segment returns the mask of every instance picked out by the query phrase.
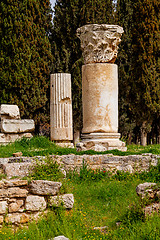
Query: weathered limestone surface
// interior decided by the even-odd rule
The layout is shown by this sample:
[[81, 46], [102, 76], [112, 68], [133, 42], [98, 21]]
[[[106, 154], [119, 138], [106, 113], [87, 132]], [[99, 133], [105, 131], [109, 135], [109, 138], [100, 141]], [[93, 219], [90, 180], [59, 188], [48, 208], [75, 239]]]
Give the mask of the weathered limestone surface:
[[5, 222], [8, 223], [17, 224], [21, 224], [29, 222], [29, 216], [25, 213], [11, 213], [13, 214], [8, 214], [6, 218], [5, 217]]
[[6, 133], [0, 133], [0, 144], [7, 144], [15, 141], [20, 139], [24, 137], [26, 138], [30, 138], [34, 136], [30, 133], [17, 133], [19, 134], [13, 133], [12, 134]]
[[50, 116], [51, 136], [51, 140], [53, 140], [57, 142], [57, 143], [61, 143], [69, 144], [73, 139], [73, 133], [72, 112], [72, 107], [71, 86], [71, 75], [67, 73], [58, 73], [54, 74], [51, 74], [50, 98]]
[[44, 198], [45, 197], [39, 196], [29, 195], [31, 196], [27, 196], [25, 206], [26, 210], [31, 211], [44, 211], [42, 210], [46, 209], [46, 202]]
[[83, 111], [83, 128], [82, 133], [94, 133], [96, 132], [101, 133], [118, 133], [118, 69], [116, 64], [112, 64], [104, 63], [98, 64], [93, 64], [82, 65], [82, 89]]
[[20, 119], [20, 114], [18, 106], [16, 105], [2, 104], [0, 107], [0, 112], [1, 120], [6, 119]]
[[11, 202], [9, 205], [9, 210], [8, 208], [9, 213], [16, 212], [23, 212], [24, 210], [24, 206], [22, 209], [22, 207], [24, 204], [24, 200], [18, 200], [14, 199], [15, 201], [16, 202]]
[[21, 120], [13, 119], [6, 119], [1, 122], [1, 132], [6, 133], [19, 133], [32, 132], [36, 129], [35, 128], [34, 120], [30, 119], [32, 120], [25, 119]]
[[145, 216], [150, 215], [156, 212], [159, 213], [160, 211], [160, 202], [156, 203], [154, 203], [150, 205], [145, 207], [143, 210], [144, 210]]
[[18, 106], [16, 105], [2, 104], [0, 107], [0, 144], [5, 145], [9, 143], [13, 142], [20, 139], [24, 137], [29, 138], [33, 137], [33, 135], [29, 132], [33, 132], [35, 128], [34, 120], [27, 120], [29, 119], [20, 120], [20, 114]]
[[160, 213], [160, 187], [156, 183], [146, 182], [142, 184], [139, 184], [136, 189], [137, 194], [142, 200], [145, 204], [146, 205], [143, 209], [145, 216], [150, 215], [156, 212], [159, 213]]
[[[69, 170], [80, 169], [83, 165], [83, 163], [87, 164], [89, 168], [93, 169], [99, 169], [109, 171], [114, 171], [118, 170], [122, 171], [137, 172], [145, 171], [149, 170], [150, 166], [157, 166], [160, 155], [154, 155], [149, 153], [147, 154], [138, 155], [120, 156], [115, 156], [111, 154], [87, 155], [74, 155], [74, 154], [58, 156], [59, 155], [51, 155], [50, 157], [63, 167], [64, 170]], [[36, 163], [34, 157], [13, 157], [9, 158], [0, 158], [0, 166], [3, 174], [7, 174], [7, 177], [20, 176], [26, 176], [28, 173], [30, 168]], [[42, 162], [44, 160], [44, 156], [40, 156], [35, 159]], [[1, 189], [4, 183], [0, 181], [0, 187]]]
[[53, 239], [54, 240], [69, 240], [69, 239], [62, 235], [63, 236], [58, 236]]
[[28, 184], [28, 181], [26, 180], [21, 180], [17, 179], [9, 180], [3, 179], [5, 180], [1, 180], [0, 183], [0, 188], [16, 187], [25, 186], [29, 185]]
[[17, 176], [19, 176], [23, 177], [28, 175], [30, 168], [31, 170], [32, 164], [33, 163], [27, 162], [23, 162], [25, 163], [19, 162], [18, 164], [16, 163], [10, 163], [2, 164], [1, 167], [3, 170], [4, 174], [6, 174], [9, 178]]
[[117, 56], [118, 50], [118, 44], [120, 43], [122, 34], [124, 32], [122, 27], [116, 25], [98, 24], [89, 24], [91, 25], [86, 25], [81, 27], [77, 29], [77, 36], [80, 38], [81, 42], [81, 46], [83, 53], [84, 62], [85, 64], [94, 63], [114, 62]]
[[25, 189], [22, 189], [18, 187], [14, 187], [12, 188], [13, 187], [6, 189], [0, 189], [0, 195], [1, 199], [3, 197], [11, 197], [9, 198], [13, 197], [11, 198], [20, 197], [26, 197], [28, 193], [29, 192]]
[[60, 188], [62, 185], [62, 183], [60, 182], [55, 182], [44, 180], [35, 180], [31, 182], [30, 187], [30, 192], [34, 194], [41, 195], [55, 195], [59, 192]]
[[119, 140], [120, 136], [118, 133], [118, 69], [116, 64], [113, 64], [116, 59], [118, 51], [118, 45], [120, 42], [120, 38], [123, 32], [123, 28], [117, 25], [97, 24], [90, 24], [77, 29], [77, 35], [80, 39], [85, 65], [82, 66], [82, 92], [83, 116], [82, 143], [76, 145], [78, 150], [87, 150], [92, 149], [98, 151], [103, 151], [115, 149], [126, 151], [125, 143]]
[[5, 214], [7, 210], [8, 205], [7, 202], [8, 201], [0, 201], [0, 214]]
[[155, 197], [155, 193], [158, 191], [154, 190], [154, 186], [156, 186], [156, 183], [155, 183], [145, 182], [147, 183], [139, 184], [136, 189], [137, 195], [138, 195], [142, 198], [146, 198], [145, 197], [149, 198], [153, 198]]
[[[5, 179], [0, 181], [0, 224], [7, 223], [15, 224], [17, 225], [29, 222], [33, 220], [37, 221], [39, 217], [48, 212], [48, 206], [51, 206], [50, 198], [55, 197], [55, 194], [58, 194], [62, 183], [58, 182], [46, 181], [36, 181], [31, 182], [32, 190], [35, 187], [34, 196], [32, 193], [29, 186], [29, 181], [17, 179], [13, 180], [7, 180]], [[65, 208], [73, 208], [74, 198], [72, 194], [65, 194], [59, 197], [63, 201]], [[36, 182], [38, 187], [36, 190], [35, 183]], [[42, 189], [41, 192], [38, 188], [43, 188]], [[40, 192], [40, 194], [36, 194], [35, 192]], [[44, 191], [46, 186], [46, 192]], [[59, 206], [57, 203], [57, 207]]]
[[63, 205], [63, 207], [69, 209], [73, 208], [74, 201], [74, 197], [73, 194], [66, 194], [62, 195], [50, 197], [50, 201], [49, 202], [50, 206], [58, 206]]

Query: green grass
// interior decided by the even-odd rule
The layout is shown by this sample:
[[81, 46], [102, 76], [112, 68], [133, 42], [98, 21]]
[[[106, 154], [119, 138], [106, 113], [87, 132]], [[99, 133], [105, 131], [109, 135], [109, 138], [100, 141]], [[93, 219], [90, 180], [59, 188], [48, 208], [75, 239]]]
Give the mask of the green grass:
[[38, 156], [54, 155], [54, 154], [58, 155], [77, 154], [75, 155], [92, 154], [111, 154], [115, 155], [124, 156], [137, 154], [149, 153], [156, 154], [160, 154], [160, 145], [149, 145], [145, 147], [140, 146], [136, 145], [131, 145], [127, 146], [128, 150], [125, 152], [123, 152], [116, 150], [101, 152], [96, 152], [92, 150], [77, 152], [75, 148], [62, 148], [58, 146], [55, 145], [55, 144], [45, 137], [40, 136], [42, 137], [33, 137], [31, 140], [24, 138], [19, 141], [14, 142], [16, 143], [9, 144], [6, 146], [0, 146], [0, 157], [11, 157], [14, 152], [19, 152], [20, 150], [23, 154], [23, 156]]
[[[51, 209], [47, 216], [42, 219], [37, 223], [30, 223], [28, 228], [19, 229], [18, 231], [13, 234], [8, 226], [3, 226], [0, 232], [0, 239], [5, 240], [9, 239], [14, 240], [28, 239], [29, 240], [47, 240], [59, 235], [64, 235], [71, 240], [102, 240], [106, 239], [111, 240], [115, 239], [116, 240], [122, 239], [131, 240], [160, 240], [160, 217], [156, 214], [152, 216], [145, 218], [142, 209], [145, 203], [139, 199], [135, 191], [137, 184], [148, 181], [160, 183], [160, 164], [156, 167], [152, 167], [148, 173], [131, 174], [122, 172], [117, 172], [117, 174], [113, 176], [106, 172], [102, 171], [95, 171], [88, 169], [86, 165], [84, 165], [78, 174], [76, 171], [67, 173], [67, 178], [62, 180], [65, 187], [64, 192], [73, 193], [75, 200], [74, 208], [71, 210], [65, 210], [61, 208], [55, 209]], [[45, 179], [52, 180], [60, 180], [61, 178], [58, 166], [56, 165], [47, 158], [45, 166], [39, 165], [38, 166], [30, 177], [30, 179], [42, 179], [45, 175]], [[94, 227], [102, 227], [106, 225], [106, 229], [102, 232], [99, 230], [94, 230]], [[115, 224], [120, 221], [120, 225]]]

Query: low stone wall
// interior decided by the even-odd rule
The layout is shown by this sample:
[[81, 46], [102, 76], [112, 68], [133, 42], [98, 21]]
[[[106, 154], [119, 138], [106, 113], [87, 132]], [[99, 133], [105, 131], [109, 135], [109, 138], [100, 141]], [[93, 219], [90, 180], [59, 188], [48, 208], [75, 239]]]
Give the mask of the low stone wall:
[[[87, 164], [89, 168], [94, 169], [92, 170], [99, 169], [109, 171], [123, 170], [132, 173], [136, 171], [138, 172], [150, 170], [149, 169], [150, 166], [156, 166], [158, 163], [159, 158], [160, 160], [160, 155], [146, 154], [141, 155], [119, 156], [115, 156], [106, 154], [102, 155], [76, 155], [73, 154], [69, 155], [64, 155], [60, 156], [56, 155], [49, 156], [54, 160], [58, 162], [66, 171], [71, 170], [77, 169], [78, 170], [82, 167], [83, 163]], [[1, 173], [6, 174], [9, 178], [17, 176], [23, 177], [28, 175], [28, 173], [32, 167], [36, 162], [35, 160], [43, 161], [45, 157], [37, 157], [16, 157], [4, 158], [0, 158], [0, 165]]]
[[31, 220], [36, 219], [46, 211], [48, 206], [58, 206], [62, 203], [64, 207], [68, 209], [72, 208], [74, 203], [74, 199], [73, 194], [58, 195], [62, 184], [61, 182], [56, 182], [41, 180], [35, 180], [30, 183], [26, 180], [20, 180], [4, 180], [0, 181], [0, 224], [7, 223], [15, 224], [15, 225], [19, 224], [23, 224], [28, 222]]

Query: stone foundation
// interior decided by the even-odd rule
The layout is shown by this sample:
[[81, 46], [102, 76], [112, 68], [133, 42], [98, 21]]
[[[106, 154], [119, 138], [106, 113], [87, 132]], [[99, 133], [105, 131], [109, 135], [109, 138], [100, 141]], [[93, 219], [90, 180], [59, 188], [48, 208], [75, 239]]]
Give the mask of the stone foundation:
[[42, 180], [35, 180], [30, 183], [26, 180], [2, 180], [0, 183], [0, 224], [4, 223], [17, 225], [22, 224], [29, 222], [34, 219], [35, 221], [40, 216], [47, 210], [48, 206], [53, 206], [57, 207], [63, 204], [64, 208], [69, 209], [73, 208], [74, 200], [73, 194], [69, 194], [59, 195], [60, 187], [63, 185], [59, 182], [55, 182]]
[[77, 150], [78, 151], [94, 150], [95, 151], [105, 151], [110, 150], [117, 149], [121, 151], [126, 151], [127, 149], [124, 142], [120, 141], [120, 133], [90, 133], [88, 134], [82, 134], [81, 136], [83, 140], [83, 141], [76, 144]]
[[[145, 171], [149, 170], [150, 166], [157, 166], [158, 162], [160, 159], [160, 155], [145, 154], [141, 155], [119, 156], [113, 156], [112, 154], [96, 155], [76, 155], [73, 154], [69, 155], [64, 155], [60, 156], [56, 155], [49, 156], [64, 168], [63, 169], [67, 171], [69, 170], [73, 170], [77, 169], [78, 170], [84, 165], [82, 164], [87, 164], [89, 168], [94, 170], [98, 169], [103, 170], [114, 172], [118, 171], [127, 171], [131, 173]], [[0, 158], [0, 168], [2, 174], [6, 174], [8, 178], [17, 177], [17, 176], [22, 177], [27, 176], [33, 165], [35, 165], [36, 161], [43, 161], [45, 157], [43, 155], [38, 157], [18, 157], [4, 158]]]

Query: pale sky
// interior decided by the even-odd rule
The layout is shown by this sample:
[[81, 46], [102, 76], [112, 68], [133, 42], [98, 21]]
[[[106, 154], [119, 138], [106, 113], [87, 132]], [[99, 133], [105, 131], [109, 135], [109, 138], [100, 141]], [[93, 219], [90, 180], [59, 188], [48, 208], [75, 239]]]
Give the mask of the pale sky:
[[52, 8], [52, 10], [55, 4], [56, 0], [50, 0], [50, 1]]

